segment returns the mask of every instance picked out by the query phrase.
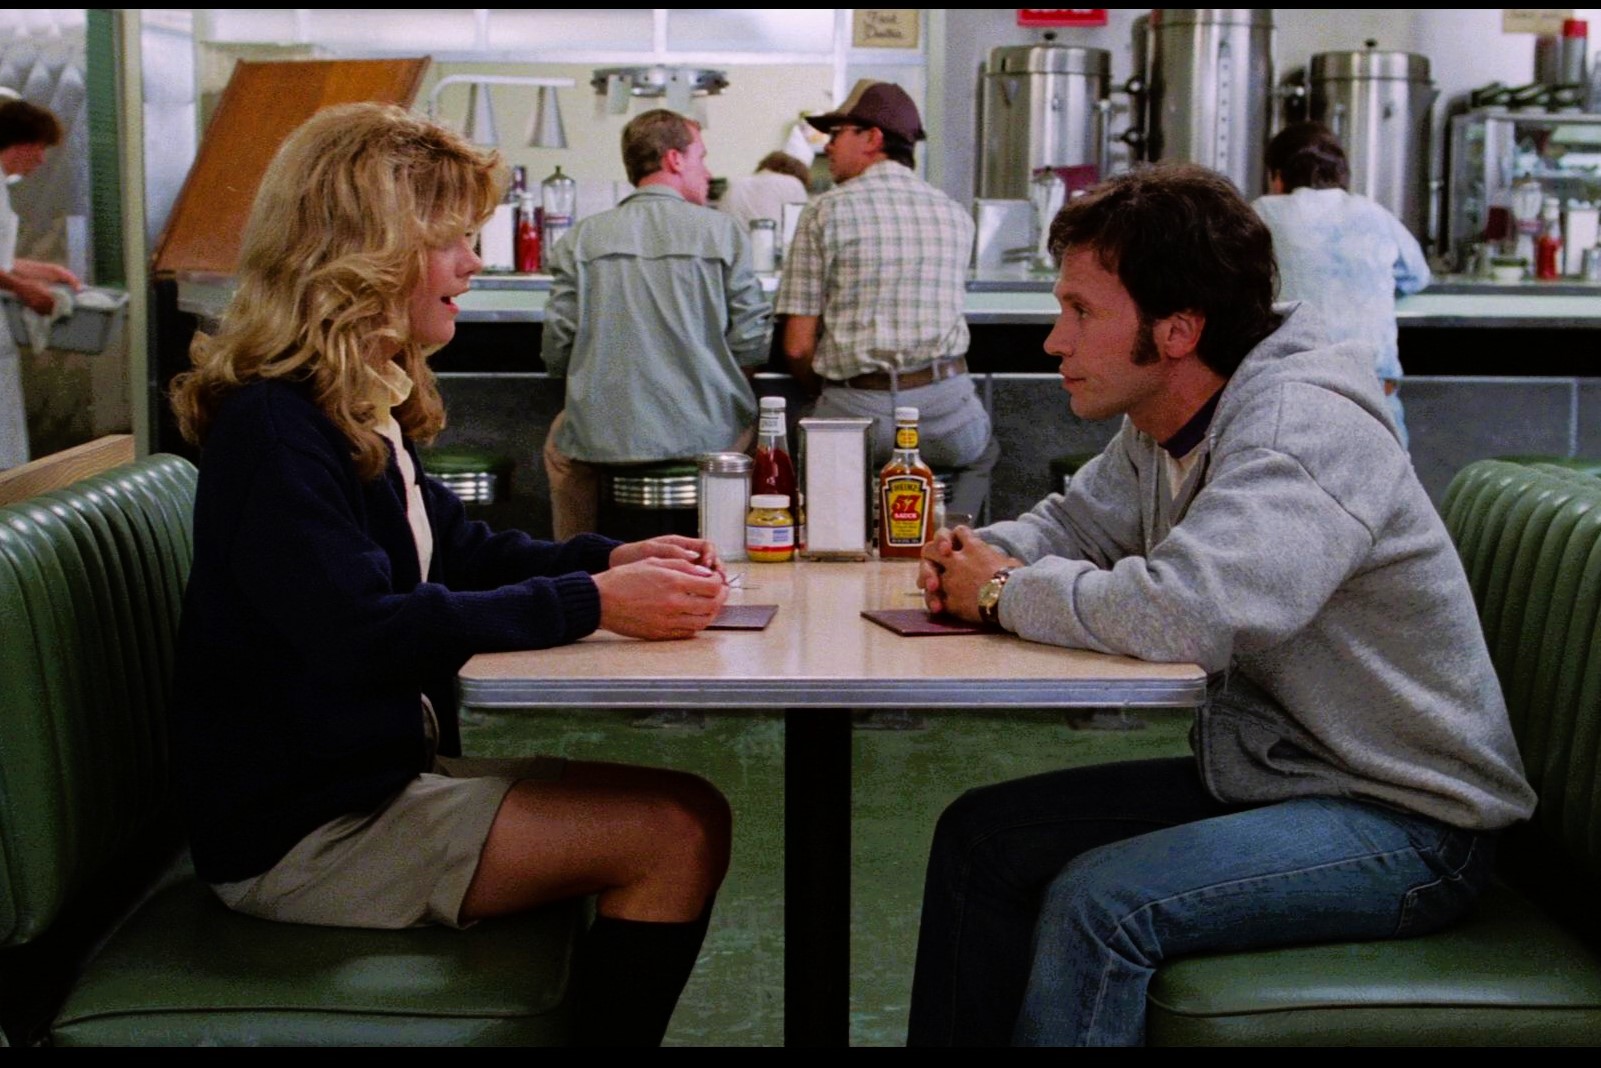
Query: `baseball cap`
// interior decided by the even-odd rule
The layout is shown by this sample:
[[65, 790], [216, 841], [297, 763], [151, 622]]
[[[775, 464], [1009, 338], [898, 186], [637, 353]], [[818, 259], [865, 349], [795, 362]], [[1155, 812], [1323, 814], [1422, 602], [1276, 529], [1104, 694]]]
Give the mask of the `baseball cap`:
[[902, 88], [892, 83], [863, 79], [858, 81], [843, 104], [833, 112], [805, 118], [808, 124], [825, 133], [830, 133], [839, 126], [856, 124], [877, 127], [910, 142], [926, 139], [916, 105]]

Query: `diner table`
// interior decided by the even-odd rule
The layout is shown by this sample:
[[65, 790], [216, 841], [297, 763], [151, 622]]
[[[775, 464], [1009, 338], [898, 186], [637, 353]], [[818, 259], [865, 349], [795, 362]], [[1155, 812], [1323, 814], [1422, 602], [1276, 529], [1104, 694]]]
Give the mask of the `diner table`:
[[462, 709], [615, 708], [785, 710], [785, 1045], [840, 1046], [848, 1044], [852, 710], [893, 708], [920, 712], [1030, 708], [1199, 706], [1205, 695], [1206, 675], [1197, 664], [1167, 664], [1033, 643], [1002, 632], [905, 637], [862, 617], [866, 609], [921, 609], [916, 560], [860, 562], [728, 563], [727, 570], [740, 578], [727, 603], [778, 606], [763, 630], [707, 630], [688, 640], [650, 643], [599, 631], [577, 643], [543, 650], [482, 654], [472, 657], [458, 675]]

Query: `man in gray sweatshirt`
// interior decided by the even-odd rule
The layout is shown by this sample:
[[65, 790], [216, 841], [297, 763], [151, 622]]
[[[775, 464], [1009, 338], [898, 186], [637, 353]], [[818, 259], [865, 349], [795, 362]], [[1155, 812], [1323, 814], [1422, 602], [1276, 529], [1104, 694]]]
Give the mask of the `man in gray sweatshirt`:
[[1168, 956], [1297, 942], [1397, 937], [1434, 930], [1465, 915], [1490, 874], [1495, 833], [1534, 809], [1460, 559], [1401, 446], [1366, 352], [1357, 343], [1331, 344], [1310, 304], [1273, 305], [1276, 273], [1269, 232], [1226, 179], [1197, 166], [1160, 166], [1113, 179], [1065, 208], [1051, 227], [1061, 314], [1044, 348], [1057, 358], [1073, 412], [1086, 419], [1125, 417], [1117, 438], [1068, 485], [1017, 521], [940, 533], [925, 550], [919, 581], [929, 609], [990, 622], [1029, 640], [1206, 667], [1212, 682], [1191, 734], [1193, 757], [1073, 769], [971, 791], [941, 816], [929, 863], [911, 1011], [911, 1044], [1136, 1044], [1143, 1040], [1146, 985]]

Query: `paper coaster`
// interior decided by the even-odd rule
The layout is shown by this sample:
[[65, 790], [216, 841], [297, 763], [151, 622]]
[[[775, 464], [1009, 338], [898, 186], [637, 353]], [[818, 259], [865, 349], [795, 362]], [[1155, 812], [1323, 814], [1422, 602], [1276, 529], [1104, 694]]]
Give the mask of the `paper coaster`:
[[862, 616], [903, 636], [953, 635], [986, 633], [990, 630], [983, 625], [965, 622], [953, 616], [943, 614], [932, 617], [923, 609], [895, 609], [863, 610]]
[[738, 630], [762, 630], [768, 625], [778, 610], [778, 605], [745, 604], [733, 605], [725, 604], [717, 617], [709, 624], [707, 629]]

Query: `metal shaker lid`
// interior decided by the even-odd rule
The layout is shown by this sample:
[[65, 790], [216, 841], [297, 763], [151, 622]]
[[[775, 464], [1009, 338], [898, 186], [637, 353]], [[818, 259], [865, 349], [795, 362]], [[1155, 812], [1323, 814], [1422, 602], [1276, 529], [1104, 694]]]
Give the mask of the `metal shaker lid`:
[[1108, 50], [1068, 45], [1040, 44], [1041, 45], [1001, 46], [990, 49], [986, 72], [991, 75], [1033, 73], [1056, 73], [1085, 74], [1109, 78], [1111, 70], [1111, 54]]
[[752, 458], [747, 454], [735, 452], [715, 452], [699, 454], [695, 459], [699, 470], [714, 474], [749, 474], [752, 468]]
[[1360, 50], [1317, 53], [1311, 56], [1310, 77], [1312, 81], [1333, 80], [1398, 80], [1424, 82], [1430, 82], [1430, 65], [1427, 56], [1407, 52], [1366, 49]]

